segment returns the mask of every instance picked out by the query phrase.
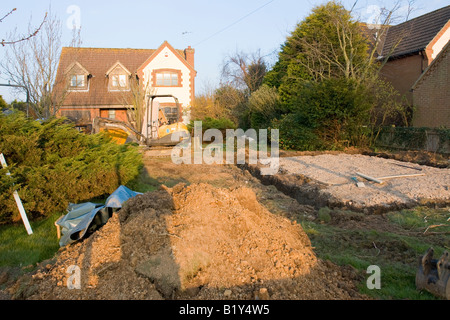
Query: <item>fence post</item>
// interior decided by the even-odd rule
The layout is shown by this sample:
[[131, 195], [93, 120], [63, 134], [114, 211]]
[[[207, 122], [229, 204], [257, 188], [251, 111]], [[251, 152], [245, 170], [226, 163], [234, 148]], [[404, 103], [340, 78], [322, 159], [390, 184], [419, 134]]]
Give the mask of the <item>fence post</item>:
[[[25, 211], [18, 193], [17, 190], [14, 190], [13, 195], [15, 200], [22, 219], [28, 234], [30, 236], [33, 232], [29, 222]], [[3, 153], [0, 153], [0, 162], [5, 169], [7, 168], [7, 164], [5, 159]], [[10, 175], [9, 171], [6, 175]]]

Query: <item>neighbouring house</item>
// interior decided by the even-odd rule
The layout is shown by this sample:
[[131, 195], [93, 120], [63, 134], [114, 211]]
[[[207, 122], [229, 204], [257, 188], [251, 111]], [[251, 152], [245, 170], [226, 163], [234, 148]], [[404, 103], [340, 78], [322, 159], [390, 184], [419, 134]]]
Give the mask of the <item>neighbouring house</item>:
[[[136, 98], [143, 99], [144, 94], [156, 94], [160, 95], [169, 94], [177, 97], [183, 112], [183, 120], [189, 121], [189, 108], [194, 99], [196, 72], [194, 68], [194, 58], [195, 50], [190, 47], [183, 50], [174, 49], [166, 40], [158, 49], [81, 48], [69, 47], [62, 48], [56, 79], [55, 88], [56, 92], [64, 92], [64, 98], [62, 104], [57, 107], [57, 115], [66, 117], [75, 122], [78, 127], [89, 129], [94, 118], [99, 117], [110, 118], [128, 122], [132, 116]], [[168, 118], [172, 117], [176, 112], [174, 100], [169, 98], [159, 98], [160, 107]]]
[[443, 127], [450, 128], [450, 48], [450, 41], [447, 44], [436, 57], [421, 75], [412, 88], [413, 94], [413, 103], [416, 108], [414, 116], [414, 125], [420, 127]]
[[450, 103], [444, 96], [448, 97], [450, 85], [448, 74], [448, 58], [446, 53], [440, 58], [441, 62], [435, 61], [443, 50], [447, 46], [450, 39], [450, 5], [394, 26], [389, 27], [384, 40], [384, 44], [379, 58], [389, 57], [380, 74], [390, 82], [399, 93], [406, 98], [406, 103], [415, 107], [413, 118], [413, 126], [419, 126], [435, 127], [444, 126], [450, 127], [449, 117]]

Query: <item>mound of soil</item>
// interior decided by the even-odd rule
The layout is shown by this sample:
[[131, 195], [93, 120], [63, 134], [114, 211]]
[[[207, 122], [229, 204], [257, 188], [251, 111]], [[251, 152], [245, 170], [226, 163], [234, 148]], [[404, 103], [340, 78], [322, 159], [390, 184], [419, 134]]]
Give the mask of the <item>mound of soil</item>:
[[[106, 225], [85, 240], [60, 249], [55, 260], [43, 263], [37, 272], [17, 282], [12, 291], [14, 298], [31, 299], [352, 299], [366, 298], [357, 293], [355, 284], [359, 277], [353, 270], [341, 268], [317, 258], [307, 236], [299, 225], [284, 217], [273, 214], [259, 203], [253, 189], [242, 187], [228, 189], [214, 187], [208, 184], [179, 185], [137, 196], [126, 203], [124, 207], [111, 218]], [[68, 289], [68, 281], [74, 279], [73, 266], [79, 267], [80, 289]]]

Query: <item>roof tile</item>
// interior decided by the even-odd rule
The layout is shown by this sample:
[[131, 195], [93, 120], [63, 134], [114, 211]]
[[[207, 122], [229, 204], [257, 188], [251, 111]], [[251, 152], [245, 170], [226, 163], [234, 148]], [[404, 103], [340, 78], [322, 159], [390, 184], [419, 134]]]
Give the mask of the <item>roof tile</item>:
[[450, 5], [434, 11], [394, 26], [391, 26], [388, 31], [382, 53], [383, 57], [389, 55], [392, 57], [396, 57], [414, 53], [425, 49], [426, 47], [434, 38], [450, 19]]
[[[65, 106], [119, 105], [123, 103], [124, 96], [123, 92], [112, 92], [108, 91], [108, 79], [105, 73], [118, 61], [133, 74], [136, 74], [138, 68], [157, 50], [153, 49], [92, 48], [84, 48], [64, 47], [62, 50], [55, 85], [55, 93], [62, 92], [65, 90], [67, 80], [65, 80], [64, 71], [75, 61], [81, 64], [92, 76], [89, 81], [89, 91], [85, 92], [69, 92], [66, 97], [63, 104]], [[177, 50], [181, 56], [185, 58], [184, 50]]]

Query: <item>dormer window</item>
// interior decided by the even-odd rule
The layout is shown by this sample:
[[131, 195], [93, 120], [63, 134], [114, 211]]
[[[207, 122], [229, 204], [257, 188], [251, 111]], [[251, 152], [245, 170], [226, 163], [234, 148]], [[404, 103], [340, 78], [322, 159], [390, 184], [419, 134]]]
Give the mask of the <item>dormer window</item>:
[[85, 75], [72, 75], [71, 78], [70, 86], [74, 88], [78, 88], [85, 87]]
[[68, 89], [71, 90], [79, 90], [84, 91], [88, 90], [88, 83], [89, 79], [91, 76], [89, 72], [79, 63], [78, 62], [74, 62], [67, 68], [66, 73], [68, 77], [67, 82], [68, 80]]
[[117, 75], [111, 75], [111, 86], [115, 88], [126, 88], [127, 86], [127, 76], [124, 74], [121, 74]]
[[129, 83], [131, 74], [120, 62], [116, 62], [106, 73], [106, 75], [109, 79], [108, 84], [108, 89], [109, 91], [113, 91], [130, 90], [130, 86]]

